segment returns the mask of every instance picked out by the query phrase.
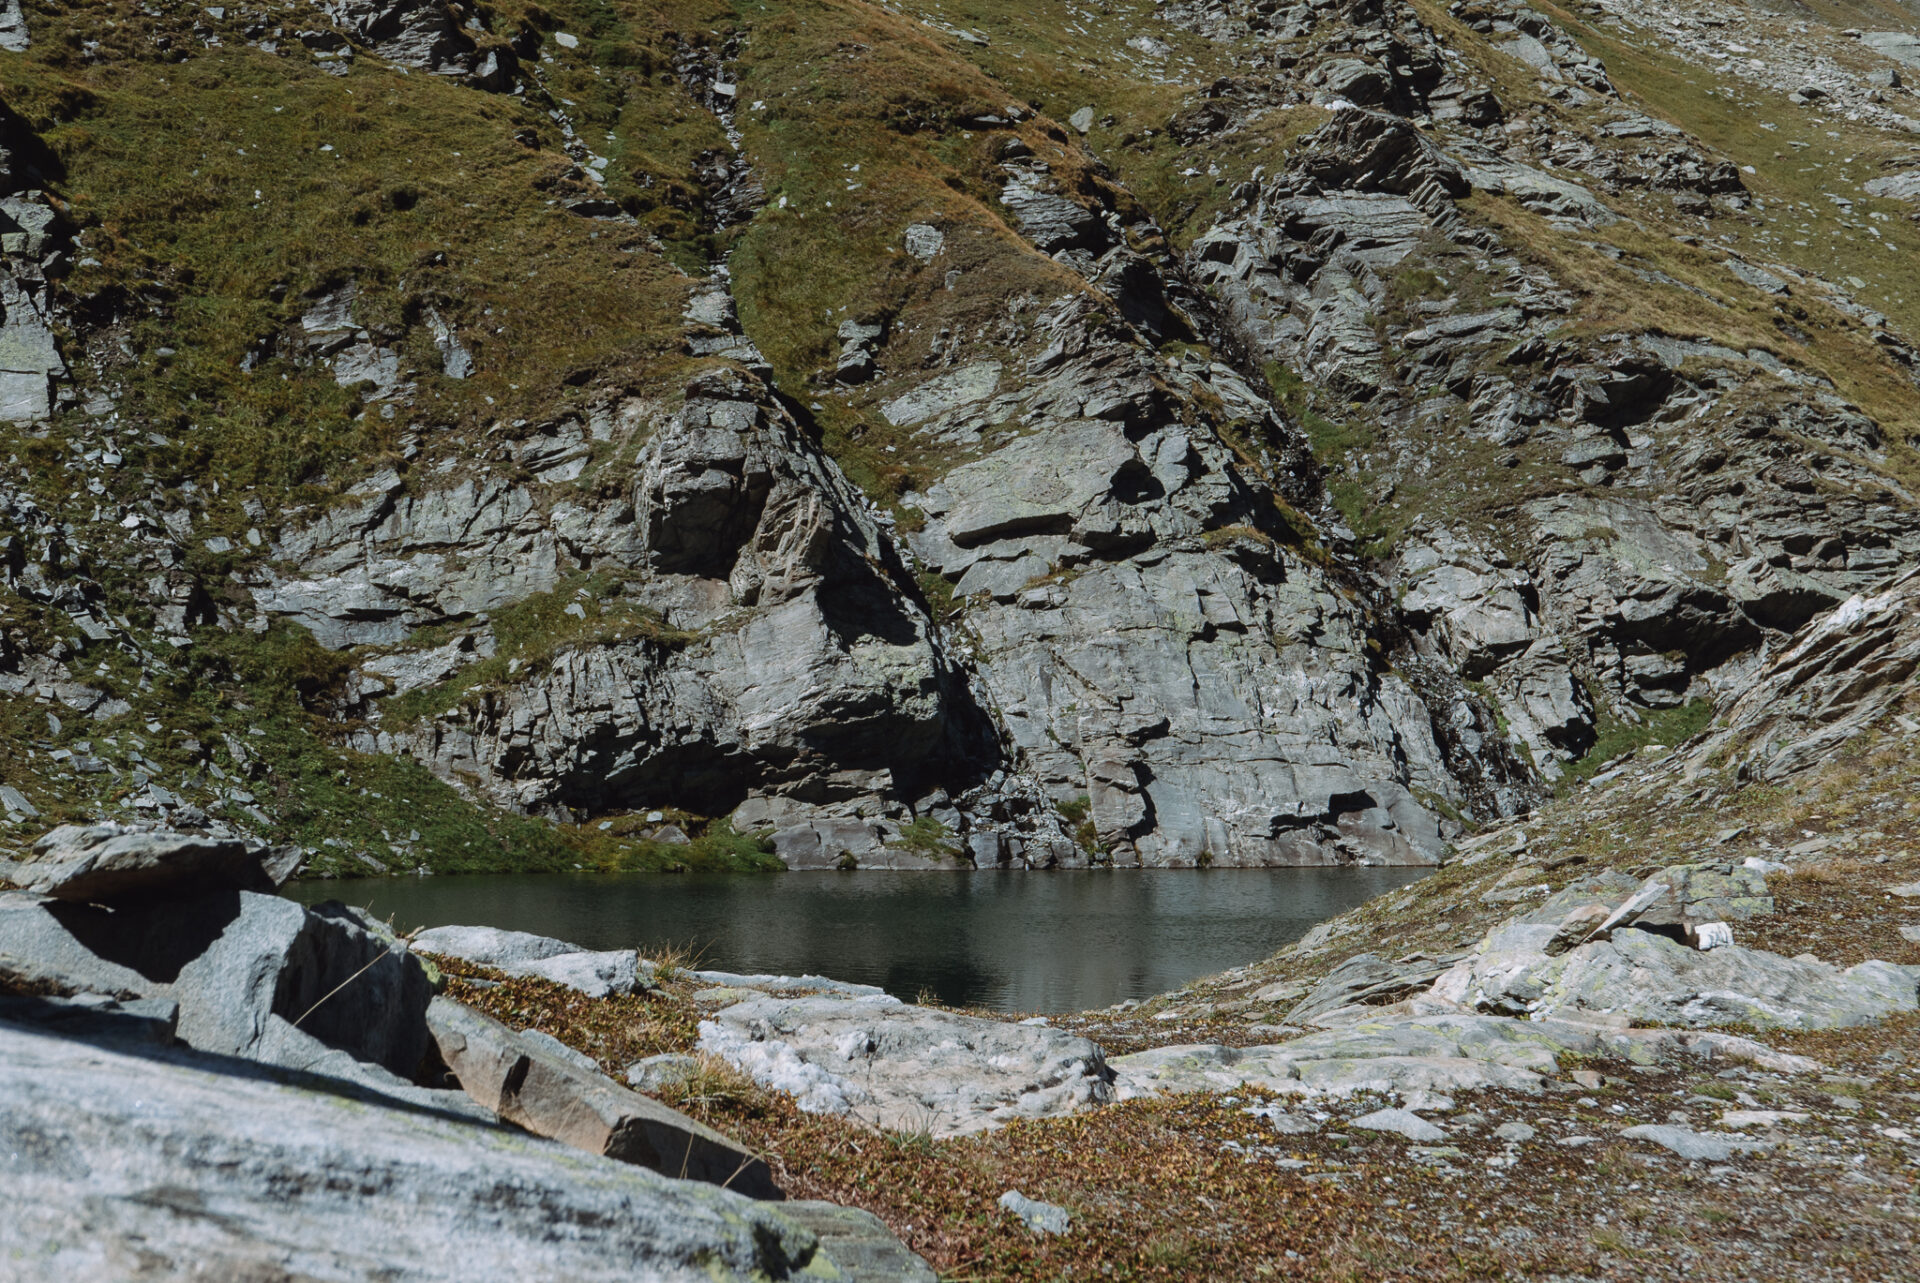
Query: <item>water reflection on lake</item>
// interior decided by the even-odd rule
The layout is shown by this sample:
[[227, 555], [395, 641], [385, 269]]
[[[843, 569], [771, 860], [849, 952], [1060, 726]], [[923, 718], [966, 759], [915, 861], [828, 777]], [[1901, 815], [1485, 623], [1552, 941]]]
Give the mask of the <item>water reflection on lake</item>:
[[761, 875], [491, 875], [350, 880], [296, 884], [288, 892], [307, 902], [338, 898], [391, 918], [403, 930], [446, 924], [489, 925], [558, 937], [591, 948], [694, 946], [704, 967], [741, 972], [812, 973], [876, 985], [909, 1001], [925, 989], [945, 1002], [1013, 1011], [1063, 1012], [1157, 994], [1199, 976], [1265, 957], [1321, 921], [1428, 872], [1402, 868], [804, 873]]

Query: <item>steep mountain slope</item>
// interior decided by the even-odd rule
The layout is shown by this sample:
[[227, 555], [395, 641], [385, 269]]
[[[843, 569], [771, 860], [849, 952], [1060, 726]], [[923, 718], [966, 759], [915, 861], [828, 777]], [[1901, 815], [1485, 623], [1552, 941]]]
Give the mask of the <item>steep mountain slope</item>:
[[1766, 657], [1812, 618], [1909, 570], [1920, 552], [1912, 257], [1920, 166], [1900, 68], [1920, 57], [1900, 11], [1479, 3], [879, 5], [850, 0], [522, 5], [346, 0], [182, 11], [113, 3], [27, 4], [6, 34], [0, 416], [6, 419], [0, 794], [15, 834], [112, 807], [252, 830], [308, 845], [314, 872], [786, 862], [790, 867], [1431, 862], [1468, 829], [1524, 812], [1636, 744], [1684, 739], [1741, 696]]

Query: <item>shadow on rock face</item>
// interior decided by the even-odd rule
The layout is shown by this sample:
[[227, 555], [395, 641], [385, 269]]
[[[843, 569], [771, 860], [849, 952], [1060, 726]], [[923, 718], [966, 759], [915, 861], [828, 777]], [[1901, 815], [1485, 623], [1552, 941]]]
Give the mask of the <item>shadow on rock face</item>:
[[75, 940], [101, 959], [128, 968], [157, 983], [173, 983], [187, 963], [202, 955], [241, 913], [240, 891], [233, 890], [196, 895], [190, 898], [113, 907], [50, 902], [45, 908]]

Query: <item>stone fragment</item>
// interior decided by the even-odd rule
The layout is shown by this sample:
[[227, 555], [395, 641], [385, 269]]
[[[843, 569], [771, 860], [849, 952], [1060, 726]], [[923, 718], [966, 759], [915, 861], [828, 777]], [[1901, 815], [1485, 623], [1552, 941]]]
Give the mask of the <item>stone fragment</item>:
[[1737, 1130], [1756, 1126], [1770, 1128], [1785, 1123], [1802, 1123], [1810, 1120], [1811, 1115], [1804, 1112], [1754, 1109], [1726, 1110], [1719, 1119], [1719, 1126]]
[[1771, 1147], [1765, 1142], [1740, 1140], [1700, 1133], [1686, 1127], [1668, 1124], [1647, 1124], [1625, 1128], [1621, 1134], [1625, 1138], [1649, 1141], [1666, 1149], [1682, 1158], [1694, 1161], [1725, 1162], [1736, 1157], [1764, 1151]]
[[1368, 1003], [1380, 1004], [1429, 985], [1453, 964], [1453, 959], [1420, 961], [1412, 963], [1390, 963], [1376, 955], [1363, 953], [1347, 959], [1332, 969], [1301, 1002], [1288, 1011], [1282, 1022], [1288, 1024], [1307, 1024], [1319, 1017], [1343, 1007]]
[[904, 235], [904, 245], [909, 254], [922, 262], [929, 262], [943, 251], [946, 236], [937, 228], [928, 224], [917, 223], [907, 226]]
[[1002, 368], [999, 362], [983, 360], [938, 376], [883, 404], [881, 410], [888, 420], [898, 426], [909, 426], [981, 401], [992, 395], [998, 385]]
[[377, 922], [336, 902], [308, 908], [279, 897], [228, 891], [187, 900], [102, 908], [0, 894], [0, 969], [71, 991], [171, 1000], [178, 1005], [177, 1037], [198, 1050], [239, 1057], [272, 1060], [278, 1019], [326, 1046], [404, 1076], [413, 1074], [428, 1044], [424, 1015], [434, 987], [423, 966]]
[[1532, 1140], [1537, 1134], [1536, 1129], [1526, 1123], [1515, 1121], [1502, 1124], [1494, 1130], [1494, 1134], [1498, 1139], [1512, 1143], [1522, 1143]]
[[1349, 1126], [1362, 1130], [1392, 1133], [1413, 1141], [1431, 1142], [1445, 1139], [1448, 1133], [1443, 1129], [1406, 1109], [1386, 1108], [1350, 1120]]
[[1096, 212], [1061, 195], [1046, 190], [1031, 175], [1017, 174], [1002, 190], [999, 200], [1013, 215], [1021, 231], [1043, 253], [1051, 254], [1074, 249], [1097, 251], [1107, 247], [1111, 233]]
[[0, 51], [23, 52], [30, 47], [31, 41], [19, 0], [4, 0], [0, 5]]
[[1909, 32], [1895, 31], [1862, 31], [1857, 38], [1861, 44], [1888, 58], [1909, 66], [1920, 67], [1920, 38]]
[[664, 1089], [682, 1085], [702, 1072], [702, 1063], [698, 1057], [679, 1053], [667, 1053], [644, 1058], [629, 1065], [624, 1072], [625, 1080], [634, 1090], [646, 1095], [656, 1095]]
[[670, 1174], [721, 1185], [759, 1199], [779, 1196], [766, 1164], [712, 1129], [577, 1065], [484, 1015], [439, 996], [430, 1006], [426, 1019], [443, 1060], [472, 1099], [525, 1129], [587, 1151]]
[[1066, 1208], [1029, 1198], [1016, 1190], [1008, 1190], [998, 1199], [998, 1206], [1016, 1216], [1029, 1230], [1042, 1235], [1062, 1235], [1069, 1232], [1071, 1221], [1070, 1214]]
[[[1607, 939], [1595, 939], [1577, 912], [1564, 923], [1509, 922], [1489, 933], [1479, 950], [1435, 981], [1432, 997], [1492, 1011], [1539, 1016], [1558, 1011], [1604, 1012], [1637, 1023], [1694, 1026], [1739, 1023], [1820, 1029], [1867, 1022], [1914, 1006], [1920, 970], [1871, 960], [1843, 973], [1827, 965], [1724, 944], [1708, 954], [1675, 942], [1655, 922], [1650, 929], [1615, 928]], [[1658, 875], [1613, 913], [1616, 918], [1659, 903], [1671, 904], [1672, 887]], [[1736, 907], [1743, 897], [1710, 899], [1721, 909]], [[1542, 916], [1558, 917], [1564, 906], [1542, 909]]]
[[836, 1266], [847, 1283], [937, 1283], [937, 1274], [925, 1260], [907, 1248], [875, 1215], [867, 1211], [815, 1200], [793, 1200], [777, 1204], [779, 1216], [818, 1235], [822, 1252]]
[[1863, 190], [1869, 195], [1885, 198], [1912, 201], [1920, 200], [1920, 171], [1911, 171], [1870, 180], [1863, 184]]

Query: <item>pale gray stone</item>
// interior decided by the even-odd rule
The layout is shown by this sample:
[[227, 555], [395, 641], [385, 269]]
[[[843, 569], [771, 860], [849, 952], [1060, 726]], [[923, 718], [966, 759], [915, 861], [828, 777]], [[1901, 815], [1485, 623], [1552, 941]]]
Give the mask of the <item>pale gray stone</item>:
[[1348, 1125], [1363, 1130], [1392, 1133], [1413, 1141], [1432, 1142], [1445, 1139], [1448, 1133], [1442, 1128], [1405, 1109], [1385, 1108], [1350, 1120]]
[[1629, 1127], [1620, 1133], [1625, 1138], [1649, 1141], [1685, 1159], [1696, 1161], [1726, 1162], [1734, 1158], [1767, 1150], [1770, 1146], [1765, 1142], [1743, 1140], [1696, 1132], [1687, 1127], [1667, 1124], [1649, 1124]]
[[23, 52], [30, 47], [31, 41], [19, 0], [3, 0], [0, 4], [0, 50], [11, 52]]
[[881, 410], [888, 420], [898, 426], [910, 426], [986, 400], [997, 388], [1003, 368], [997, 361], [982, 361], [965, 366], [929, 380], [883, 404]]
[[526, 933], [487, 927], [447, 926], [419, 931], [411, 940], [415, 951], [452, 956], [516, 976], [527, 976], [550, 980], [594, 998], [633, 993], [652, 986], [650, 976], [643, 976], [636, 950], [589, 951], [569, 943]]
[[698, 1057], [679, 1053], [666, 1053], [641, 1059], [628, 1066], [623, 1074], [627, 1084], [642, 1094], [654, 1095], [666, 1088], [681, 1085], [702, 1072], [702, 1063]]
[[[273, 890], [291, 870], [281, 861], [267, 862], [268, 847], [238, 839], [140, 829], [111, 824], [59, 826], [35, 842], [29, 860], [0, 865], [0, 875], [25, 890], [68, 901], [87, 902], [164, 893], [181, 894], [216, 889]], [[277, 879], [271, 872], [285, 870]]]
[[825, 1267], [815, 1236], [768, 1206], [699, 1182], [676, 1180], [557, 1145], [420, 1109], [378, 1108], [282, 1081], [238, 1062], [180, 1051], [131, 1053], [0, 1025], [0, 1130], [12, 1159], [0, 1171], [10, 1228], [0, 1244], [0, 1273], [104, 1282], [135, 1277], [247, 1277], [284, 1272], [291, 1260], [306, 1278], [344, 1281], [391, 1276], [427, 1283], [466, 1283], [479, 1260], [494, 1274], [579, 1280], [743, 1280]]
[[1016, 1025], [913, 1006], [883, 994], [869, 996], [757, 997], [728, 1006], [700, 1023], [700, 1050], [723, 1059], [770, 1089], [789, 1092], [804, 1111], [847, 1115], [890, 1130], [923, 1131], [941, 1138], [986, 1130], [1013, 1119], [1064, 1115], [1110, 1098], [1110, 1077], [1101, 1048], [1085, 1039], [1049, 1027]]
[[1008, 1190], [998, 1199], [998, 1206], [1017, 1217], [1027, 1229], [1041, 1235], [1064, 1235], [1070, 1231], [1072, 1217], [1066, 1208], [1029, 1198], [1016, 1190]]
[[929, 224], [917, 223], [908, 226], [904, 233], [904, 246], [909, 254], [922, 262], [929, 262], [941, 253], [945, 244], [945, 234]]
[[845, 1207], [817, 1200], [790, 1200], [777, 1204], [779, 1216], [818, 1235], [821, 1253], [829, 1258], [848, 1283], [937, 1283], [937, 1275], [928, 1263], [901, 1243], [877, 1216], [862, 1209]]
[[22, 978], [43, 981], [66, 990], [153, 997], [178, 1004], [178, 1038], [199, 1050], [257, 1059], [272, 1059], [277, 1018], [327, 1046], [405, 1076], [416, 1070], [427, 1045], [424, 1015], [433, 985], [422, 966], [379, 923], [334, 902], [310, 910], [280, 897], [228, 891], [181, 901], [121, 905], [111, 910], [0, 893], [0, 967]]
[[1835, 749], [1890, 712], [1920, 665], [1920, 571], [1909, 568], [1871, 592], [1857, 594], [1808, 625], [1717, 721], [1716, 729], [1690, 753], [1691, 763], [1721, 761], [1766, 780], [1777, 781], [1831, 757]]

